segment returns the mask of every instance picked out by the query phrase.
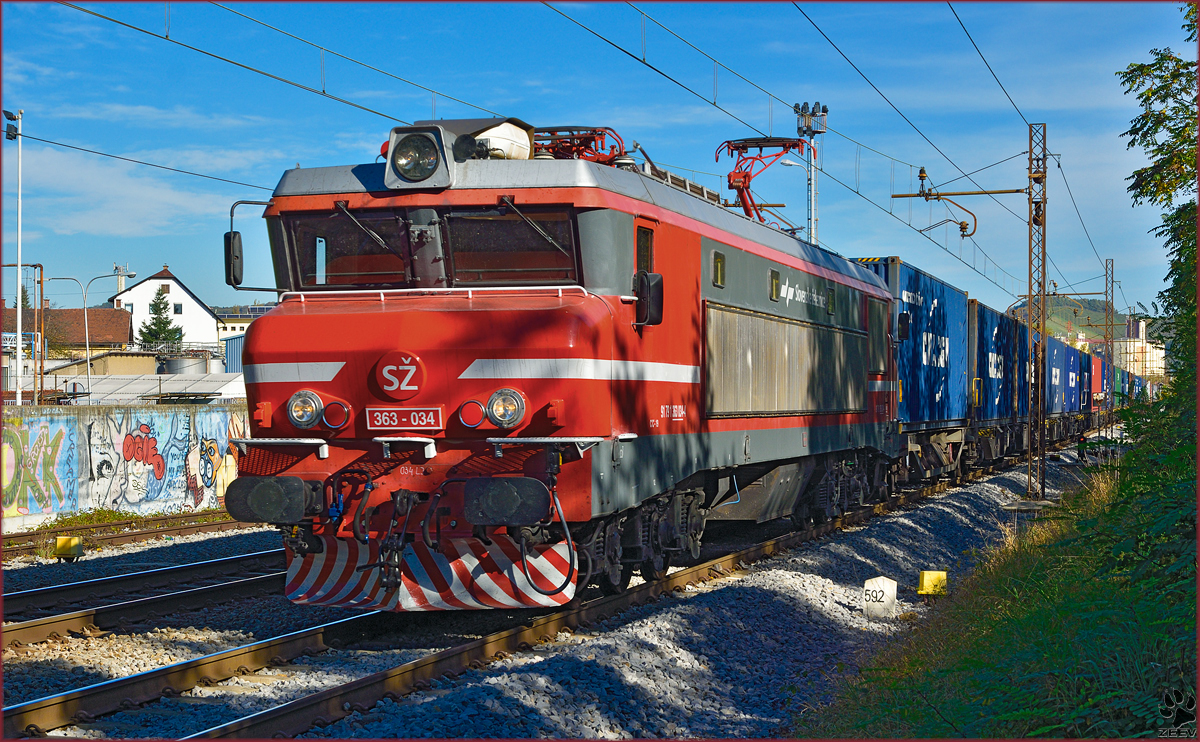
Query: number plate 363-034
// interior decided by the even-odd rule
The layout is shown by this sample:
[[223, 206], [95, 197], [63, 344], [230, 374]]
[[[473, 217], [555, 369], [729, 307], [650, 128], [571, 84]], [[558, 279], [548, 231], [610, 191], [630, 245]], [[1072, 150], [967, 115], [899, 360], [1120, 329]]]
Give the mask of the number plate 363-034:
[[408, 430], [412, 429], [429, 430], [439, 430], [443, 428], [442, 411], [441, 407], [421, 408], [410, 408], [390, 407], [388, 408], [369, 408], [365, 410], [367, 418], [367, 429], [372, 430]]

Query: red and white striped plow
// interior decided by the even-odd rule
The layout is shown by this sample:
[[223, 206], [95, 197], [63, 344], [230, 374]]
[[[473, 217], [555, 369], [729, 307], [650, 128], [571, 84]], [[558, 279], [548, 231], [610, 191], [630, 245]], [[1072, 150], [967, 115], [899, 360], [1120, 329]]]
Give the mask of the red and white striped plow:
[[[416, 611], [555, 607], [569, 602], [575, 595], [578, 569], [563, 592], [548, 596], [535, 591], [521, 568], [520, 545], [510, 537], [496, 535], [489, 546], [476, 538], [444, 539], [439, 550], [430, 550], [421, 540], [407, 545], [403, 554], [400, 588], [384, 589], [380, 586], [380, 568], [374, 567], [358, 573], [357, 567], [379, 562], [379, 543], [373, 540], [364, 546], [355, 540], [321, 536], [325, 551], [297, 558], [289, 549], [286, 594], [293, 603], [401, 612]], [[569, 552], [566, 543], [534, 547], [527, 560], [530, 576], [541, 590], [550, 591], [562, 584], [569, 569]]]

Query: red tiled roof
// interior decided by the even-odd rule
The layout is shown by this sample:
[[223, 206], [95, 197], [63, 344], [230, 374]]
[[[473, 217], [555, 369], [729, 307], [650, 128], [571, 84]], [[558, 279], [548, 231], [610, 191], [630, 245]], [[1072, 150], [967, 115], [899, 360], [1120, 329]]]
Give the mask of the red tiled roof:
[[175, 279], [178, 283], [178, 279], [168, 270], [168, 266], [164, 263], [163, 269], [157, 273], [148, 277], [149, 278], [143, 280], [160, 279]]
[[[87, 313], [88, 339], [93, 346], [131, 343], [133, 339], [132, 314], [125, 310], [105, 308], [88, 308]], [[84, 309], [44, 309], [46, 334], [49, 342], [85, 346]], [[5, 308], [3, 315], [3, 332], [16, 332], [16, 309]], [[32, 309], [23, 310], [23, 332], [34, 332], [35, 313]]]

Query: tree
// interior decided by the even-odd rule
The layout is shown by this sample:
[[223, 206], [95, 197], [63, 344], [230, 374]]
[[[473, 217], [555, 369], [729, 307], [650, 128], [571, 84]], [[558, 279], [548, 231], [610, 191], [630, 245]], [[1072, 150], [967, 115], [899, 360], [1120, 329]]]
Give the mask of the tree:
[[[1169, 48], [1151, 49], [1151, 62], [1131, 64], [1117, 75], [1127, 94], [1135, 93], [1142, 110], [1125, 133], [1128, 148], [1141, 147], [1150, 159], [1150, 164], [1135, 171], [1128, 179], [1134, 205], [1154, 204], [1167, 209], [1152, 233], [1164, 241], [1171, 262], [1166, 279], [1170, 286], [1158, 294], [1163, 319], [1155, 324], [1155, 335], [1169, 346], [1169, 371], [1175, 379], [1173, 389], [1194, 402], [1196, 385], [1196, 274], [1197, 204], [1196, 200], [1197, 144], [1196, 111], [1197, 63], [1178, 56]], [[1197, 8], [1193, 3], [1182, 6], [1184, 21], [1182, 27], [1193, 48], [1197, 38]]]
[[168, 314], [170, 306], [165, 290], [160, 287], [150, 305], [151, 318], [140, 327], [138, 338], [139, 344], [145, 347], [159, 345], [164, 343], [174, 345], [181, 343], [183, 338], [183, 329], [172, 324]]

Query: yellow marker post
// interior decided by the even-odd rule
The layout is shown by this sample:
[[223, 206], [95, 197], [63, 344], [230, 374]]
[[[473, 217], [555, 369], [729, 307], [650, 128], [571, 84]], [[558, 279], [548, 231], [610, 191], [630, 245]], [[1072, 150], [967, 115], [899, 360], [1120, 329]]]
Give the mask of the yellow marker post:
[[946, 595], [947, 575], [945, 571], [921, 571], [919, 575], [918, 594], [923, 595]]
[[60, 560], [65, 560], [71, 562], [84, 555], [82, 538], [78, 536], [57, 536], [54, 552], [54, 556]]

